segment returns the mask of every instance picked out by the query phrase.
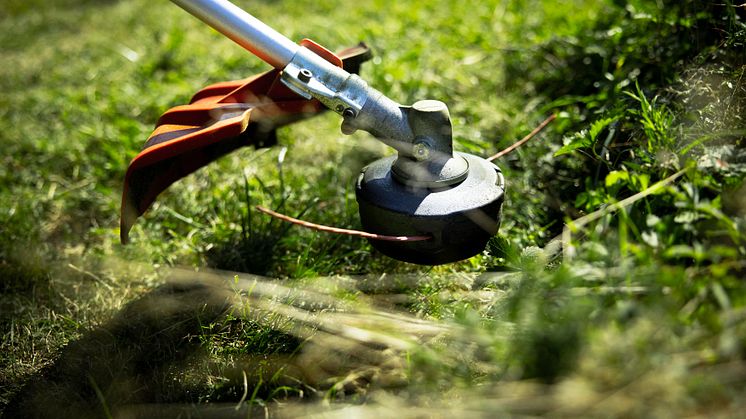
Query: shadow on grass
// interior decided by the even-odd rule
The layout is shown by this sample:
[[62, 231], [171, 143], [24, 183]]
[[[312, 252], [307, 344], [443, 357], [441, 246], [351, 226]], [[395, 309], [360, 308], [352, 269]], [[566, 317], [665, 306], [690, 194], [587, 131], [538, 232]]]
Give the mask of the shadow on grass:
[[[167, 284], [130, 303], [108, 323], [88, 333], [62, 350], [56, 362], [32, 378], [17, 394], [3, 412], [3, 418], [39, 417], [74, 418], [101, 417], [158, 417], [164, 414], [179, 414], [199, 400], [199, 385], [207, 386], [207, 378], [199, 377], [197, 391], [189, 392], [188, 372], [197, 359], [204, 358], [203, 342], [206, 335], [215, 334], [215, 324], [224, 326], [222, 321], [228, 314], [234, 292], [218, 281], [195, 280]], [[136, 407], [181, 402], [158, 412]], [[289, 336], [279, 336], [285, 344], [297, 347], [300, 343]], [[246, 357], [264, 349], [251, 347], [240, 349]], [[225, 399], [239, 400], [233, 385], [231, 394], [225, 394]], [[247, 413], [245, 409], [231, 410], [231, 414]]]

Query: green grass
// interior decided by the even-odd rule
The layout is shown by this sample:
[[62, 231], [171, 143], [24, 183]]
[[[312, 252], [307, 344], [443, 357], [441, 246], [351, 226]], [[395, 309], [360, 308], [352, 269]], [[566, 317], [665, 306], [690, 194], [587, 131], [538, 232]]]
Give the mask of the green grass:
[[169, 2], [11, 1], [0, 4], [0, 145], [0, 408], [8, 415], [74, 417], [138, 414], [162, 417], [200, 413], [224, 416], [356, 413], [381, 416], [474, 415], [630, 416], [739, 415], [746, 395], [746, 263], [746, 152], [745, 9], [730, 2], [577, 0], [562, 2], [538, 1], [396, 2], [278, 1], [237, 3], [294, 40], [309, 37], [335, 50], [365, 40], [377, 57], [363, 66], [364, 79], [402, 104], [433, 97], [450, 105], [457, 148], [485, 157], [511, 144], [553, 112], [559, 117], [537, 138], [499, 161], [509, 185], [501, 232], [480, 256], [432, 269], [389, 260], [358, 239], [308, 231], [270, 219], [252, 209], [257, 203], [322, 224], [359, 229], [353, 182], [361, 166], [392, 151], [363, 133], [342, 136], [337, 115], [326, 114], [279, 131], [279, 142], [289, 150], [278, 171], [279, 148], [237, 151], [172, 186], [134, 228], [131, 246], [119, 245], [118, 218], [123, 174], [161, 114], [208, 83], [245, 77], [268, 67]]

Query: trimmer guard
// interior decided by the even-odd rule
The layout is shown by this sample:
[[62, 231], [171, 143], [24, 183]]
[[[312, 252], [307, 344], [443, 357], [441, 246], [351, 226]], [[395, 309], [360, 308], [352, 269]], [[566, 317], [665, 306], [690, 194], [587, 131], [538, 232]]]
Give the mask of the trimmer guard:
[[[316, 115], [326, 109], [319, 101], [302, 98], [284, 85], [280, 80], [280, 70], [274, 69], [259, 75], [241, 80], [218, 83], [204, 88], [195, 94], [188, 105], [176, 106], [162, 115], [140, 153], [130, 163], [125, 178], [122, 200], [120, 226], [120, 238], [123, 244], [128, 242], [128, 233], [138, 217], [145, 213], [159, 194], [173, 183], [222, 156], [243, 146], [252, 145], [258, 147], [269, 146], [276, 143], [276, 128]], [[363, 43], [334, 54], [310, 40], [303, 40], [300, 44], [332, 63], [352, 73], [358, 73], [361, 63], [370, 58], [370, 49]]]

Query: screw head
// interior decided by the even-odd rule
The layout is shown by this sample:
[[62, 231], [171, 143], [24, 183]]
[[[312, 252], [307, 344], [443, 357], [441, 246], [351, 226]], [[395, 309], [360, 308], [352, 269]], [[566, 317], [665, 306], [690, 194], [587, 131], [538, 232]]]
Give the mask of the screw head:
[[342, 116], [345, 118], [354, 118], [356, 117], [356, 113], [354, 109], [350, 108], [345, 108], [342, 114]]
[[427, 143], [423, 141], [415, 143], [412, 148], [413, 155], [416, 160], [421, 161], [428, 159], [430, 153], [430, 149]]
[[310, 80], [313, 76], [313, 74], [310, 70], [306, 69], [301, 69], [298, 75], [298, 79], [302, 82], [306, 83], [310, 81]]

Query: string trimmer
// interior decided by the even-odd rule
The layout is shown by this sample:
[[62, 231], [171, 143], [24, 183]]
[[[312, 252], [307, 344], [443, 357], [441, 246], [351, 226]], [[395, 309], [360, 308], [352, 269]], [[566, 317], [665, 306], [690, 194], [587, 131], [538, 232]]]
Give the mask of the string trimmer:
[[362, 44], [335, 54], [308, 39], [296, 44], [227, 0], [171, 0], [275, 68], [271, 71], [248, 79], [211, 85], [199, 91], [188, 104], [170, 109], [159, 120], [156, 128], [128, 168], [123, 195], [121, 227], [121, 240], [126, 243], [131, 225], [170, 184], [219, 157], [244, 145], [265, 146], [274, 144], [276, 128], [318, 113], [327, 108], [342, 116], [341, 131], [347, 135], [362, 129], [397, 151], [397, 155], [380, 159], [363, 168], [356, 182], [356, 194], [362, 226], [367, 232], [389, 236], [426, 236], [424, 241], [387, 241], [370, 238], [372, 246], [390, 257], [409, 262], [434, 265], [457, 261], [478, 254], [498, 229], [506, 184], [499, 168], [483, 158], [453, 150], [452, 127], [447, 105], [437, 100], [423, 100], [408, 106], [400, 105], [369, 85], [356, 74], [362, 62], [370, 57], [368, 48]]

